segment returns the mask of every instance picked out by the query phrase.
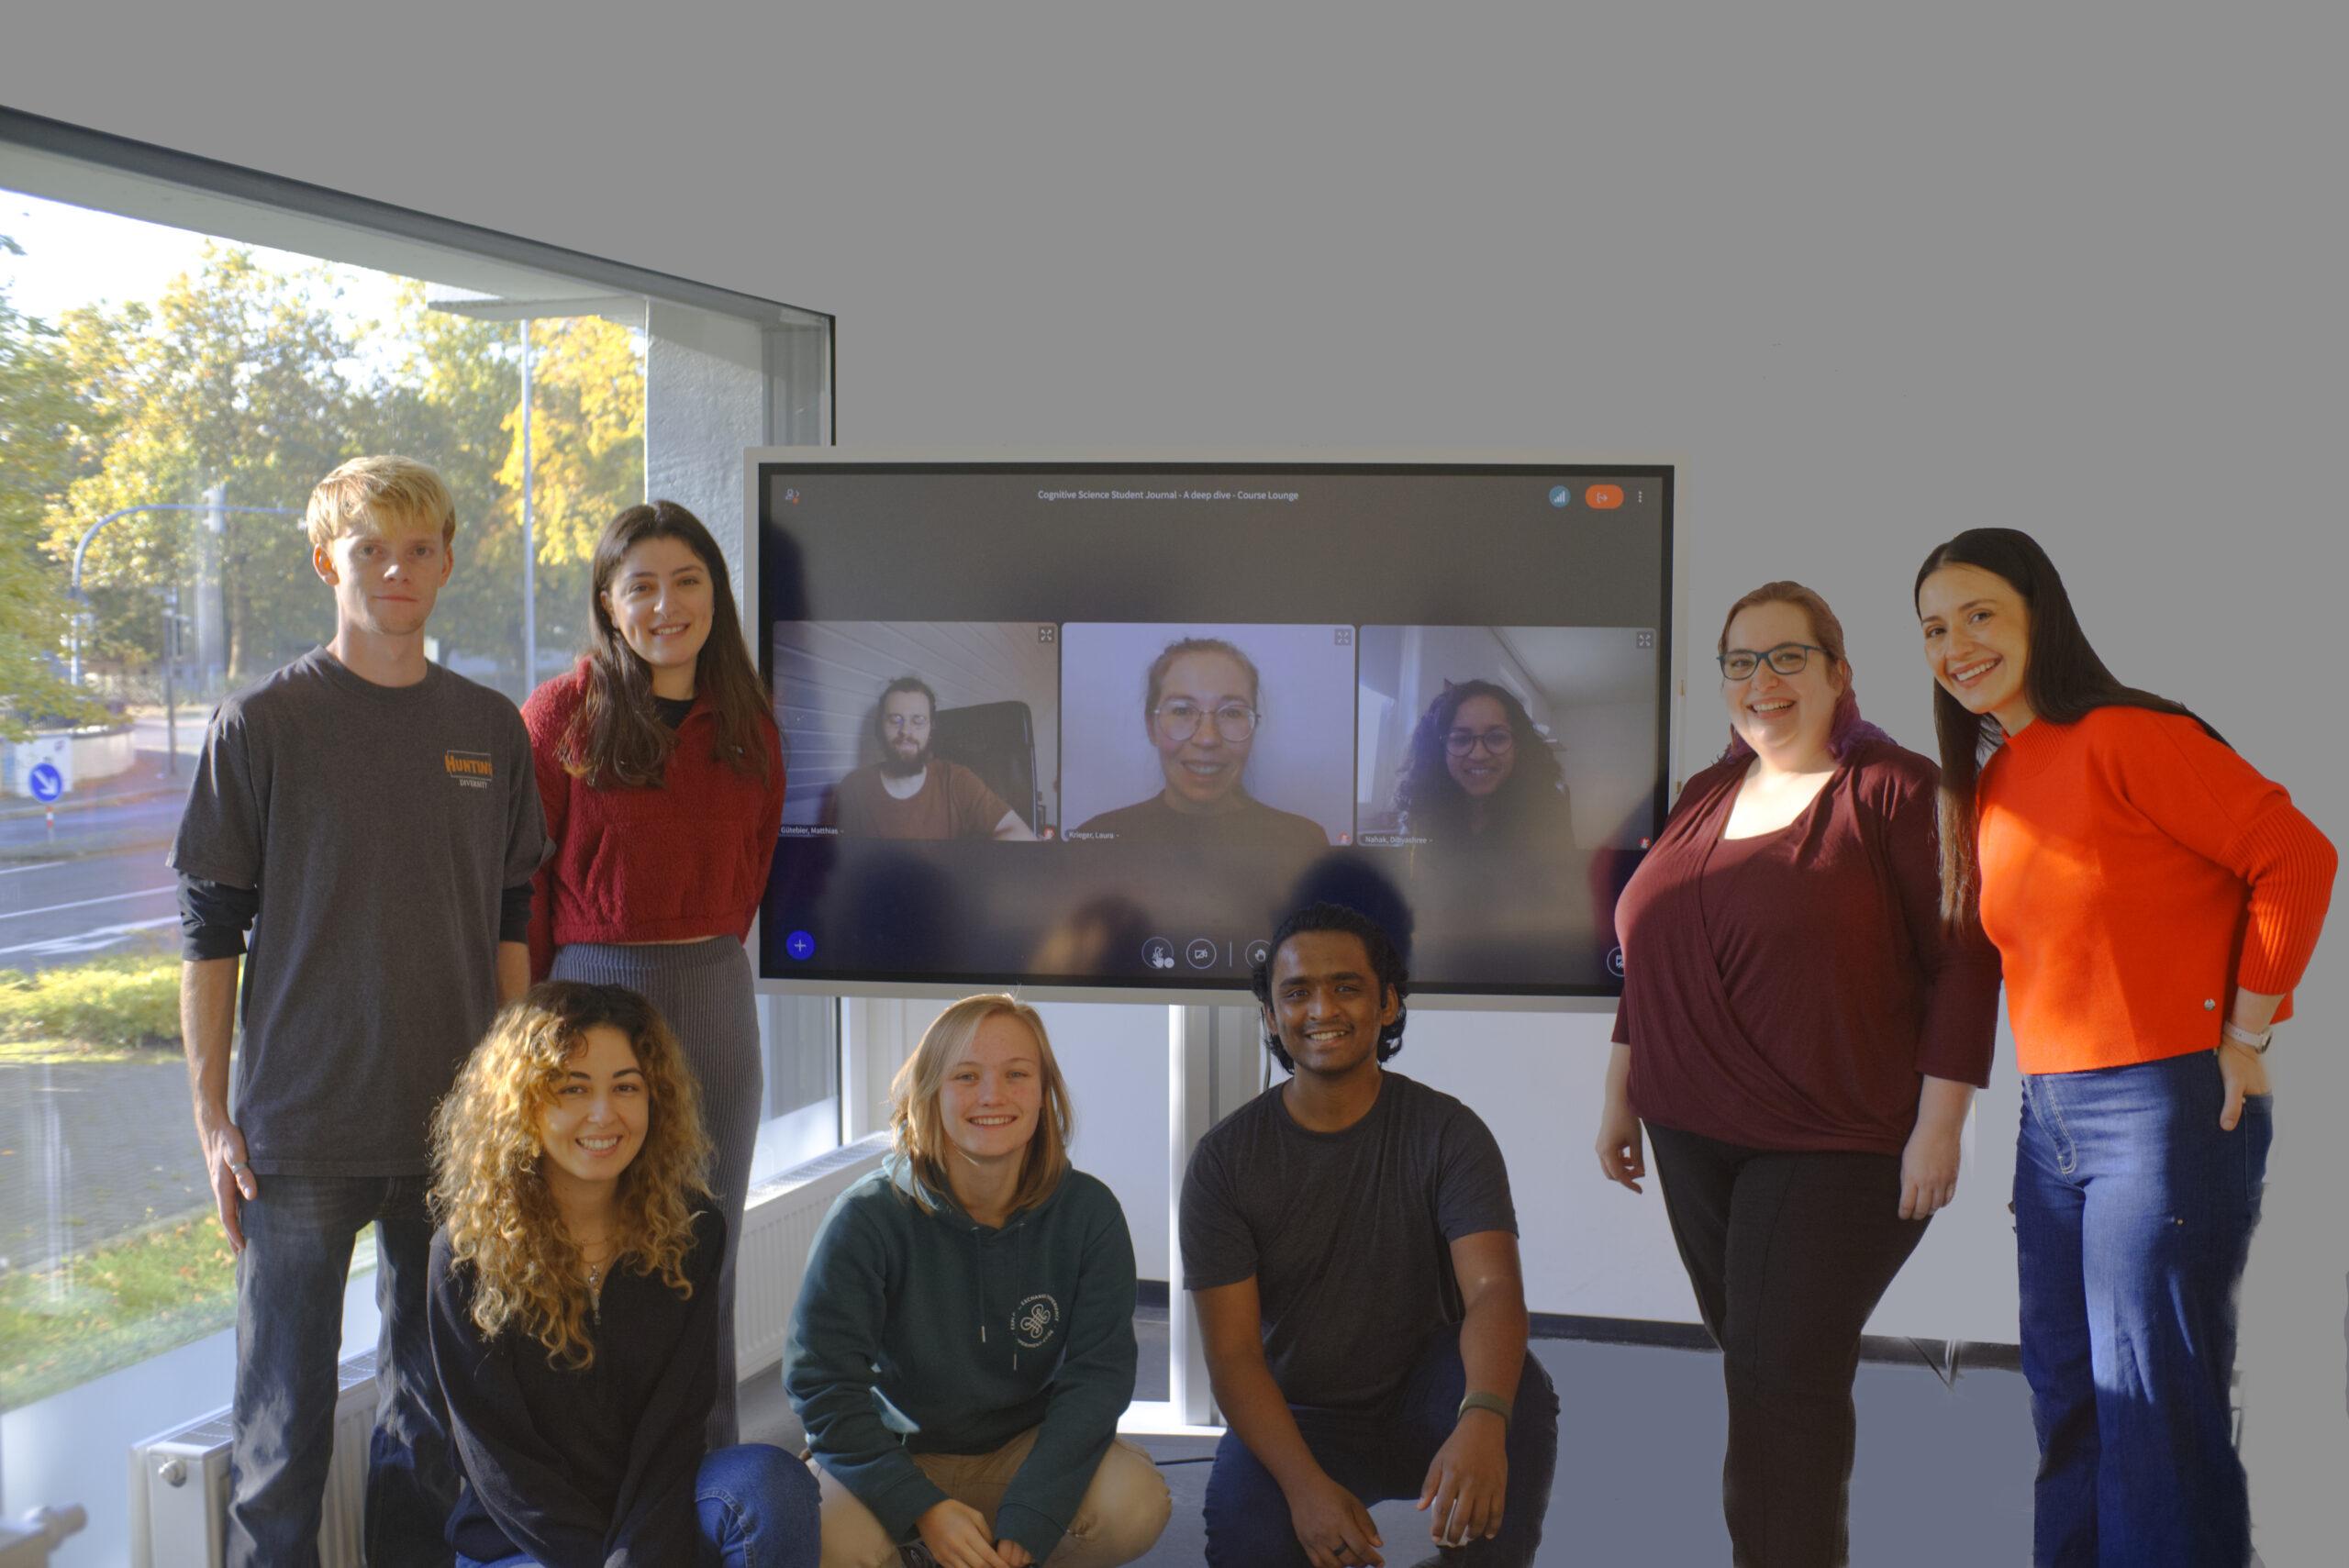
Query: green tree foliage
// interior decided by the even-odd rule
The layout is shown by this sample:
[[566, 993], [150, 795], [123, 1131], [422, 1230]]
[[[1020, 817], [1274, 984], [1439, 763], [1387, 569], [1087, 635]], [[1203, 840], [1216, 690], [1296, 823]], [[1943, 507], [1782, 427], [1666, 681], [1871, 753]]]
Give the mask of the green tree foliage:
[[[100, 710], [73, 692], [56, 667], [67, 637], [69, 605], [44, 549], [45, 516], [81, 469], [104, 417], [76, 398], [69, 354], [61, 335], [48, 325], [17, 313], [0, 285], [0, 739], [19, 736], [41, 721], [95, 719]], [[18, 253], [14, 242], [0, 235], [0, 250]]]
[[[432, 621], [445, 660], [520, 696], [529, 687], [522, 670], [518, 328], [428, 309], [421, 284], [401, 289], [387, 321], [359, 320], [343, 305], [332, 267], [291, 273], [264, 265], [245, 250], [215, 244], [148, 309], [79, 313], [62, 328], [56, 351], [93, 431], [86, 460], [47, 506], [47, 545], [58, 575], [89, 524], [116, 510], [154, 502], [200, 503], [207, 485], [223, 482], [230, 506], [301, 509], [317, 480], [343, 460], [368, 451], [402, 451], [440, 468], [457, 499], [456, 570]], [[143, 670], [161, 652], [161, 590], [195, 583], [206, 548], [217, 552], [231, 682], [251, 680], [331, 633], [332, 602], [314, 573], [299, 517], [229, 513], [217, 541], [206, 541], [199, 514], [146, 511], [108, 523], [89, 550], [84, 582], [99, 624], [91, 656], [111, 673]], [[533, 434], [540, 649], [576, 648], [584, 628], [586, 553], [611, 511], [643, 497], [643, 384], [640, 343], [624, 327], [588, 317], [535, 324]]]

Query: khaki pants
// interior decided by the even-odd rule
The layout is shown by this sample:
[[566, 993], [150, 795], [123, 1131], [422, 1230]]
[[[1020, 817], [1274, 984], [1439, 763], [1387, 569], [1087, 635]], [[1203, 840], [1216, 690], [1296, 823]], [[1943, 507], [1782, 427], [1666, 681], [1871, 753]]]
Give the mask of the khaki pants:
[[[1153, 1462], [1141, 1448], [1118, 1438], [1108, 1447], [1063, 1536], [1047, 1561], [1047, 1568], [1115, 1568], [1148, 1552], [1171, 1516], [1171, 1494]], [[818, 1463], [816, 1467], [821, 1499], [821, 1568], [896, 1568], [898, 1549], [874, 1514]], [[1033, 1446], [1037, 1429], [1030, 1429], [994, 1452], [970, 1455], [916, 1453], [911, 1456], [926, 1475], [949, 1496], [980, 1511], [993, 1534], [996, 1511], [1016, 1472]]]

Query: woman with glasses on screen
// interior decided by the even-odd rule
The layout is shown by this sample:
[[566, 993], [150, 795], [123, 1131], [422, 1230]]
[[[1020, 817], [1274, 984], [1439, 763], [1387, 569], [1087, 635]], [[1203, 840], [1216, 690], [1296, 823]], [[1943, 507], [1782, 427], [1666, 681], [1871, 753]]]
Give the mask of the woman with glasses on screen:
[[1987, 528], [1963, 532], [1928, 554], [1914, 585], [1943, 760], [1942, 871], [1953, 908], [1973, 906], [2001, 956], [2024, 1098], [2013, 1178], [2023, 1362], [2040, 1448], [2034, 1528], [2036, 1562], [2236, 1567], [2252, 1553], [2246, 1477], [2233, 1443], [2231, 1413], [2238, 1290], [2259, 1212], [2274, 1116], [2265, 1052], [2318, 940], [2338, 861], [2332, 844], [2275, 784], [2182, 705], [2121, 684], [2089, 646], [2052, 560], [2027, 533]]
[[1447, 684], [1415, 727], [1394, 803], [1405, 836], [1440, 845], [1482, 841], [1524, 847], [1537, 844], [1569, 849], [1574, 845], [1570, 805], [1558, 760], [1518, 697], [1497, 683], [1475, 679]]
[[644, 998], [622, 988], [556, 982], [540, 984], [499, 1015], [435, 1113], [429, 1326], [431, 1359], [449, 1407], [451, 1442], [463, 1483], [446, 1536], [465, 1568], [604, 1568], [613, 1563], [811, 1568], [818, 1559], [818, 1489], [803, 1465], [781, 1449], [754, 1443], [706, 1451], [705, 1432], [717, 1395], [718, 1280], [731, 1238], [703, 1182], [709, 1152], [692, 1075], [669, 1029]]
[[1328, 847], [1327, 832], [1311, 818], [1266, 806], [1248, 794], [1242, 778], [1264, 717], [1257, 666], [1236, 645], [1219, 638], [1187, 638], [1169, 645], [1150, 666], [1145, 682], [1144, 730], [1158, 757], [1165, 787], [1144, 802], [1095, 815], [1080, 825], [1074, 836], [1185, 847], [1213, 843], [1275, 851], [1319, 851]]
[[[785, 775], [778, 731], [739, 626], [725, 559], [700, 520], [672, 501], [627, 507], [606, 528], [594, 554], [591, 649], [573, 672], [540, 687], [523, 706], [551, 852], [536, 878], [530, 931], [532, 975], [624, 985], [649, 997], [676, 1030], [711, 1113], [716, 1202], [731, 1233], [740, 1228], [763, 1093], [751, 972], [742, 943], [764, 892], [780, 825]], [[731, 1262], [718, 1282], [718, 1397], [709, 1435], [714, 1447], [732, 1442], [736, 1429]]]
[[977, 995], [946, 1007], [897, 1073], [891, 1091], [892, 1155], [833, 1205], [811, 1251], [786, 1350], [785, 1382], [820, 1467], [825, 1568], [890, 1568], [918, 1562], [961, 1568], [1110, 1568], [1147, 1553], [1170, 1517], [1170, 1492], [1147, 1454], [1114, 1435], [1134, 1389], [1136, 1271], [1127, 1223], [1114, 1194], [1068, 1162], [1071, 1105], [1041, 1016], [1008, 995]]
[[1998, 978], [1995, 954], [1966, 924], [1945, 928], [1935, 847], [1936, 767], [1860, 719], [1841, 625], [1820, 595], [1797, 583], [1771, 582], [1733, 604], [1717, 647], [1731, 739], [1720, 761], [1690, 779], [1616, 911], [1626, 968], [1597, 1150], [1603, 1174], [1637, 1193], [1645, 1170], [1642, 1129], [1653, 1144], [1668, 1218], [1706, 1325], [1723, 1351], [1729, 1417], [1723, 1508], [1738, 1564], [1842, 1564], [1855, 1425], [1851, 1393], [1862, 1326], [1958, 1182], [1961, 1130], [1973, 1090], [1987, 1082]]

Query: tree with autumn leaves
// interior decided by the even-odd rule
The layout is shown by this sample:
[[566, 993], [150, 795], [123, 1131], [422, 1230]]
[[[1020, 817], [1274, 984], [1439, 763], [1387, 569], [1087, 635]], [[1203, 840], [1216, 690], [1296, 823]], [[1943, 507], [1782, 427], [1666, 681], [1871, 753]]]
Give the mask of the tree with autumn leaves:
[[[349, 456], [398, 450], [439, 467], [457, 498], [456, 571], [432, 621], [444, 660], [519, 696], [533, 684], [520, 666], [522, 570], [519, 328], [429, 310], [420, 284], [401, 288], [387, 321], [358, 321], [341, 307], [331, 269], [275, 272], [240, 248], [213, 246], [150, 306], [75, 311], [53, 327], [0, 310], [0, 426], [7, 443], [6, 481], [0, 493], [0, 651], [55, 652], [64, 633], [64, 584], [74, 544], [97, 517], [147, 502], [197, 503], [217, 483], [230, 506], [301, 509], [315, 481]], [[584, 629], [587, 561], [604, 520], [644, 494], [641, 343], [626, 328], [591, 316], [533, 323], [532, 442], [540, 648], [577, 648]], [[298, 517], [229, 513], [217, 547], [229, 681], [241, 684], [295, 656], [331, 630], [331, 607], [313, 575]], [[142, 512], [110, 522], [90, 545], [83, 580], [94, 624], [84, 641], [84, 665], [108, 674], [141, 674], [161, 656], [161, 590], [195, 581], [198, 514]], [[37, 680], [17, 672], [50, 660], [6, 658], [0, 704], [28, 713], [72, 697], [52, 669]]]
[[[92, 442], [103, 434], [103, 417], [77, 398], [67, 344], [58, 330], [18, 314], [0, 289], [0, 739], [18, 737], [39, 724], [95, 718], [98, 710], [65, 681], [57, 661], [69, 607], [53, 561], [44, 548], [47, 508], [89, 462]], [[0, 250], [16, 252], [15, 242], [0, 236]]]

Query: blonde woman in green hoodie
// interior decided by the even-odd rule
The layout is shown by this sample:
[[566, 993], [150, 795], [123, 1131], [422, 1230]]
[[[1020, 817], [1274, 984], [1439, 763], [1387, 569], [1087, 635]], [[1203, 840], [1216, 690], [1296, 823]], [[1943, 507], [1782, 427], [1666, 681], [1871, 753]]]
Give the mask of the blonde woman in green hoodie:
[[823, 1568], [884, 1568], [932, 1562], [947, 1568], [1113, 1568], [1148, 1552], [1168, 1520], [1171, 1496], [1148, 1455], [1114, 1434], [1133, 1389], [1135, 1274], [1131, 1243], [1120, 1206], [1103, 1184], [1069, 1164], [1070, 1101], [1040, 1015], [1008, 995], [981, 995], [953, 1004], [930, 1029], [892, 1084], [893, 1154], [836, 1202], [816, 1242], [794, 1317], [784, 1379], [820, 1469]]

